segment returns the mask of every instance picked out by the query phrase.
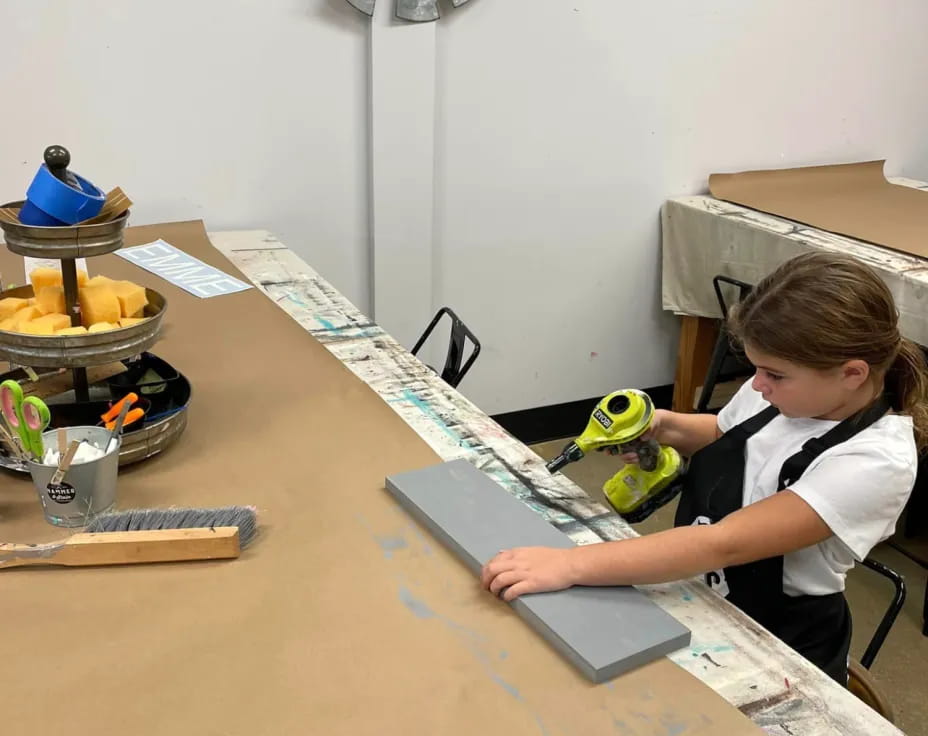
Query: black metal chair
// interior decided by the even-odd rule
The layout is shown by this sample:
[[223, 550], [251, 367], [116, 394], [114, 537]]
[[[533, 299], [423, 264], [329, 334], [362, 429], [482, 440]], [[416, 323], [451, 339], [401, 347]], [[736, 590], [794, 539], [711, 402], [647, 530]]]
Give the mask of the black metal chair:
[[[453, 387], [457, 387], [466, 374], [473, 365], [481, 350], [480, 342], [472, 332], [449, 307], [441, 307], [410, 352], [415, 356], [438, 324], [442, 317], [447, 315], [451, 320], [451, 331], [446, 359], [440, 375], [443, 380]], [[465, 363], [464, 356], [467, 340], [472, 344], [472, 350]], [[439, 373], [433, 367], [429, 366], [432, 371]]]
[[891, 703], [869, 671], [886, 637], [902, 608], [906, 597], [906, 587], [903, 577], [890, 568], [871, 558], [866, 558], [861, 562], [864, 566], [891, 580], [895, 588], [894, 597], [880, 622], [863, 655], [859, 661], [850, 658], [848, 664], [848, 690], [893, 724], [895, 721], [895, 714]]
[[[725, 299], [721, 284], [725, 283], [738, 288], [738, 301], [743, 300], [752, 288], [752, 285], [727, 276], [718, 275], [713, 278], [713, 285], [720, 308], [722, 319], [708, 370], [696, 408], [697, 413], [704, 413], [707, 409], [713, 392], [718, 382], [741, 376], [748, 376], [753, 372], [753, 368], [745, 361], [734, 354], [731, 349], [730, 338], [726, 328], [729, 312], [729, 307]], [[728, 371], [723, 371], [727, 362], [734, 360], [735, 366]]]
[[906, 599], [906, 588], [903, 576], [882, 563], [869, 557], [863, 560], [862, 564], [866, 567], [889, 579], [893, 583], [895, 591], [893, 598], [860, 660], [861, 664], [865, 669], [869, 670], [885, 640], [888, 633], [899, 614]]
[[[928, 533], [928, 483], [928, 455], [923, 455], [920, 460], [914, 488], [906, 508], [905, 521], [902, 531], [902, 539], [893, 538], [890, 543], [893, 547], [920, 565], [924, 568], [928, 567], [925, 554], [914, 554], [908, 548], [905, 539], [918, 538], [924, 538]], [[922, 609], [923, 623], [922, 634], [928, 638], [928, 585], [926, 591]]]

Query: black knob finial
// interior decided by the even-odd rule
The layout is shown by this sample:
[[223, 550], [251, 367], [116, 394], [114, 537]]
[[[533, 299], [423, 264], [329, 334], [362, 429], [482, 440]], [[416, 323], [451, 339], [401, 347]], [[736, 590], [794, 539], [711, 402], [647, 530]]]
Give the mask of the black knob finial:
[[71, 157], [69, 151], [61, 145], [53, 145], [46, 148], [44, 155], [44, 160], [49, 170], [55, 177], [67, 184], [67, 168], [70, 164]]

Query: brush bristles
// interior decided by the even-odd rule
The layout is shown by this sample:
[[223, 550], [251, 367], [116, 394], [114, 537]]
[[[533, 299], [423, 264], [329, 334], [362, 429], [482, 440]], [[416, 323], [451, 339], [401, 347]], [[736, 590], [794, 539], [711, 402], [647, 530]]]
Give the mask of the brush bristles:
[[256, 508], [247, 506], [229, 506], [217, 508], [198, 508], [140, 509], [109, 512], [96, 517], [88, 526], [85, 531], [91, 533], [190, 528], [231, 527], [239, 527], [239, 545], [243, 550], [254, 538], [257, 531]]

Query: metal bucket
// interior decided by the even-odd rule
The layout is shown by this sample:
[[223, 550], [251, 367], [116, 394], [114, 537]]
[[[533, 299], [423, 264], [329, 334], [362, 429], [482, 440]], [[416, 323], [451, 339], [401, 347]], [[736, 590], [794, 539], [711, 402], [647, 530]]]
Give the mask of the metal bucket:
[[[48, 485], [57, 468], [28, 460], [27, 464], [44, 511], [46, 520], [53, 525], [68, 527], [84, 526], [95, 516], [112, 508], [115, 503], [121, 438], [117, 438], [117, 442], [103, 457], [89, 462], [71, 465], [60, 484], [53, 486]], [[78, 426], [66, 428], [67, 442], [82, 440], [99, 449], [106, 449], [112, 434], [103, 427]], [[42, 434], [45, 447], [53, 446], [57, 441], [57, 430]]]

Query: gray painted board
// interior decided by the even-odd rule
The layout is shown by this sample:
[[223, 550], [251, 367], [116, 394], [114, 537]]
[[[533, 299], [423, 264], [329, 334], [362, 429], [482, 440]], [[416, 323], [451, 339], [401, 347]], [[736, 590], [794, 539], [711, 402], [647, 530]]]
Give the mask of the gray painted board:
[[[690, 642], [690, 631], [633, 587], [574, 587], [567, 590], [522, 596], [511, 604], [523, 619], [592, 682], [603, 682], [685, 646]], [[466, 460], [457, 460], [418, 470], [394, 475], [386, 478], [386, 487], [399, 503], [457, 555], [474, 572], [479, 574], [482, 566], [502, 549], [523, 546], [574, 547], [572, 540]]]

